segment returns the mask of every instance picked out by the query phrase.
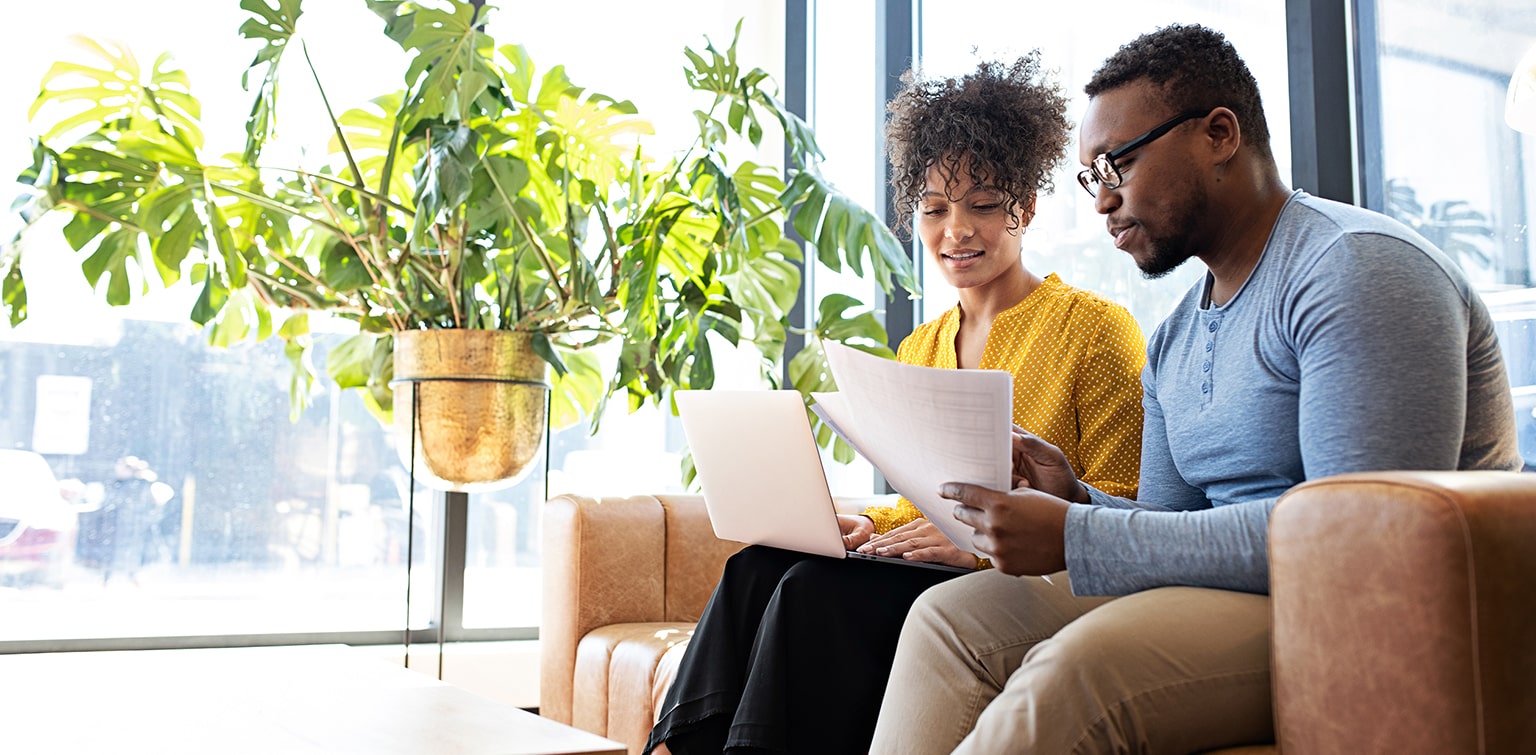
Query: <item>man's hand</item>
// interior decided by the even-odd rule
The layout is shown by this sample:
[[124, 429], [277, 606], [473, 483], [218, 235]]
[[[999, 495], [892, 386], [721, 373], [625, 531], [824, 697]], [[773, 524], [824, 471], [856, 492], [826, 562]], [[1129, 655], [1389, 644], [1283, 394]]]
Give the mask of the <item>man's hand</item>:
[[868, 517], [860, 515], [848, 515], [838, 514], [837, 518], [843, 537], [845, 550], [854, 550], [868, 542], [875, 534], [875, 526], [872, 520]]
[[858, 548], [860, 552], [917, 561], [940, 563], [956, 566], [974, 568], [977, 563], [976, 556], [955, 546], [934, 524], [926, 519], [918, 519], [881, 535], [877, 535]]
[[1004, 492], [964, 483], [949, 482], [942, 485], [939, 492], [942, 497], [956, 501], [954, 517], [975, 529], [973, 544], [979, 550], [988, 554], [999, 571], [1015, 576], [1048, 574], [1065, 569], [1064, 527], [1069, 503], [1055, 496], [1027, 487]]
[[1070, 502], [1086, 503], [1090, 501], [1087, 489], [1078, 479], [1075, 472], [1061, 450], [1015, 424], [1011, 437], [1014, 487], [1026, 486]]

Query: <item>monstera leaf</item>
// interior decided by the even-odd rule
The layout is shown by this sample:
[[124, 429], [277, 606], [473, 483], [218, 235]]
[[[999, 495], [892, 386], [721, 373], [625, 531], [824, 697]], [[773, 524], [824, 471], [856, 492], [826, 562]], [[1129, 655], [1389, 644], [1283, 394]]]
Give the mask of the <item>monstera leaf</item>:
[[628, 102], [613, 102], [600, 95], [578, 97], [560, 96], [545, 116], [551, 124], [566, 136], [554, 165], [587, 177], [597, 187], [610, 187], [626, 173], [639, 136], [653, 134], [654, 130], [649, 122], [637, 117], [634, 105]]
[[250, 74], [259, 67], [265, 67], [256, 99], [247, 121], [247, 138], [243, 158], [246, 163], [256, 164], [265, 145], [275, 131], [279, 65], [295, 32], [298, 19], [302, 12], [299, 0], [278, 0], [276, 8], [269, 4], [267, 0], [241, 0], [240, 7], [255, 15], [242, 24], [239, 31], [243, 38], [263, 40], [263, 45], [241, 79], [242, 88], [250, 90]]
[[845, 262], [856, 275], [863, 275], [863, 261], [867, 253], [873, 276], [888, 295], [895, 283], [912, 292], [919, 289], [910, 259], [900, 242], [886, 227], [865, 209], [811, 171], [801, 171], [795, 175], [781, 198], [784, 206], [798, 206], [794, 219], [794, 227], [804, 238], [815, 239], [819, 262], [837, 272]]
[[[811, 392], [829, 392], [838, 390], [820, 341], [832, 340], [884, 358], [894, 358], [894, 354], [885, 345], [885, 330], [870, 311], [847, 317], [848, 310], [862, 304], [856, 300], [843, 294], [834, 294], [823, 299], [819, 306], [818, 325], [813, 338], [808, 338], [805, 347], [790, 361], [789, 374], [793, 387], [808, 397]], [[834, 458], [844, 464], [854, 459], [854, 451], [812, 412], [810, 418], [819, 445], [824, 446], [833, 441]]]
[[386, 33], [413, 57], [405, 75], [407, 86], [417, 93], [418, 103], [403, 120], [402, 130], [410, 134], [421, 120], [439, 119], [450, 122], [463, 122], [472, 119], [477, 104], [483, 109], [493, 109], [494, 89], [500, 86], [499, 73], [488, 64], [493, 51], [493, 40], [481, 31], [485, 10], [483, 3], [454, 3], [450, 11], [427, 8], [414, 3], [368, 1], [368, 6], [387, 21]]
[[[693, 67], [684, 70], [692, 88], [715, 94], [715, 102], [711, 112], [723, 104], [727, 107], [727, 123], [732, 131], [740, 133], [745, 125], [747, 138], [754, 145], [760, 144], [764, 134], [760, 111], [774, 118], [780, 125], [795, 163], [803, 167], [821, 160], [824, 156], [809, 125], [786, 107], [764, 85], [770, 81], [766, 71], [756, 67], [744, 73], [737, 61], [735, 39], [740, 37], [741, 23], [737, 23], [732, 44], [723, 54], [708, 40], [702, 53], [684, 50]], [[707, 116], [701, 113], [701, 127], [708, 131], [717, 131], [706, 124]]]
[[72, 40], [92, 62], [85, 63], [62, 61], [54, 63], [42, 80], [41, 93], [28, 112], [29, 119], [36, 118], [43, 107], [75, 108], [75, 112], [57, 119], [41, 138], [45, 144], [78, 130], [96, 131], [108, 126], [129, 133], [158, 132], [173, 137], [190, 151], [202, 146], [203, 139], [199, 124], [201, 104], [190, 95], [187, 77], [169, 54], [160, 55], [146, 76], [131, 52], [115, 45], [75, 35]]

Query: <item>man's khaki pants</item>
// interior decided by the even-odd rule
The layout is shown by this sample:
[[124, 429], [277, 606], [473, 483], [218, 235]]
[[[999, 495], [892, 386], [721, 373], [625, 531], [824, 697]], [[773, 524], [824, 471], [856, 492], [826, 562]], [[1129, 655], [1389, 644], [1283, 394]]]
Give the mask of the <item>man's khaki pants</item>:
[[906, 619], [873, 741], [871, 753], [1190, 753], [1225, 746], [1273, 741], [1270, 682], [1270, 606], [1268, 597], [1228, 591], [1181, 587], [1159, 588], [1116, 599], [1073, 597], [1065, 571], [1046, 578], [1012, 577], [990, 570], [950, 581], [924, 592]]

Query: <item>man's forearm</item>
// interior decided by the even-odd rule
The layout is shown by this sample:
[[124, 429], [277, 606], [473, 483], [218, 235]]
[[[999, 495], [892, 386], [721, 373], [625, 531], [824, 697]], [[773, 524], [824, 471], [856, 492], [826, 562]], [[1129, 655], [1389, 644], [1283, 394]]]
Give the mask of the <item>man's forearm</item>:
[[[1148, 503], [1108, 497], [1100, 493], [1094, 496], [1095, 505], [1073, 505], [1068, 512], [1064, 534], [1067, 566], [1072, 575], [1073, 592], [1080, 595], [1123, 595], [1160, 586], [1184, 585], [1258, 593], [1268, 593], [1266, 538], [1268, 514], [1276, 499], [1261, 500], [1198, 511], [1181, 512], [1150, 509]], [[1111, 507], [1113, 501], [1132, 506]]]

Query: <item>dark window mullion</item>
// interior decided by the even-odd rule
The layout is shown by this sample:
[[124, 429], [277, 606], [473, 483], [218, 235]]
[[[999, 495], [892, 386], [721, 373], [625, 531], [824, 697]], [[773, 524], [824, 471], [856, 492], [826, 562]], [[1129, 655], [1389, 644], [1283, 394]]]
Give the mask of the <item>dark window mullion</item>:
[[464, 583], [466, 561], [469, 494], [460, 492], [447, 492], [442, 494], [442, 506], [439, 510], [442, 522], [443, 543], [436, 602], [433, 607], [432, 626], [441, 628], [444, 640], [457, 640], [463, 629]]
[[1352, 102], [1350, 96], [1351, 68], [1347, 33], [1352, 21], [1344, 0], [1286, 0], [1292, 156], [1292, 184], [1315, 195], [1352, 204], [1357, 201], [1357, 174], [1353, 146]]
[[[881, 95], [876, 111], [872, 116], [876, 151], [878, 212], [882, 213], [888, 226], [894, 229], [896, 219], [890, 193], [890, 165], [885, 156], [883, 136], [886, 106], [900, 90], [902, 75], [913, 66], [917, 51], [917, 26], [915, 20], [920, 0], [889, 0], [876, 4], [876, 84]], [[912, 332], [918, 322], [917, 311], [918, 301], [910, 298], [898, 287], [888, 296], [876, 289], [876, 311], [883, 311], [882, 319], [892, 348]], [[902, 233], [902, 241], [915, 265], [921, 263], [915, 253], [910, 234]]]
[[[811, 54], [810, 36], [812, 25], [810, 0], [785, 0], [785, 72], [783, 86], [785, 108], [810, 123], [809, 107], [814, 71]], [[802, 262], [793, 262], [801, 271], [800, 294], [789, 314], [789, 330], [786, 335], [780, 378], [782, 387], [790, 387], [789, 362], [804, 347], [805, 337], [800, 333], [810, 321], [810, 271], [815, 268]], [[789, 240], [804, 249], [804, 239], [796, 232], [791, 223], [786, 222], [784, 232]], [[795, 163], [792, 151], [786, 142], [784, 160], [786, 169]]]
[[1363, 207], [1379, 212], [1386, 212], [1381, 84], [1381, 63], [1377, 9], [1378, 0], [1354, 0], [1352, 6], [1354, 13], [1351, 25], [1353, 31], [1355, 84], [1354, 89], [1358, 155], [1357, 166], [1358, 173], [1357, 194]]
[[[896, 230], [896, 217], [890, 189], [891, 167], [886, 157], [883, 137], [886, 107], [900, 90], [902, 75], [915, 64], [917, 49], [917, 29], [916, 16], [920, 0], [887, 0], [876, 3], [876, 22], [873, 26], [876, 34], [876, 87], [880, 95], [875, 112], [871, 114], [875, 151], [877, 212], [881, 213], [888, 227]], [[917, 321], [917, 307], [921, 301], [909, 298], [905, 291], [897, 287], [888, 295], [877, 287], [874, 291], [875, 310], [887, 333], [888, 342], [893, 349], [914, 330]], [[915, 254], [910, 234], [898, 232], [904, 247], [916, 266], [921, 262]], [[879, 471], [874, 470], [874, 491], [888, 493], [894, 492]]]

